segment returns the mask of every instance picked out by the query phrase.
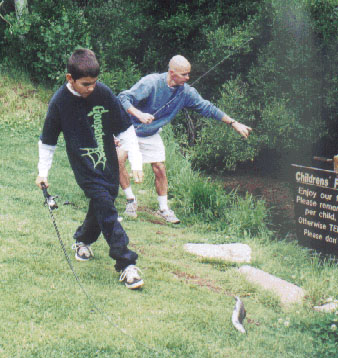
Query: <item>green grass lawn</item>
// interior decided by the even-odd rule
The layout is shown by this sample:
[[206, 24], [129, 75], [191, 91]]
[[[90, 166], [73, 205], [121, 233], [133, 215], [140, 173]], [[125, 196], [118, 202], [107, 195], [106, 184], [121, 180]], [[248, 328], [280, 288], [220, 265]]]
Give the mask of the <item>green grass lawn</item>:
[[[59, 207], [54, 214], [62, 239], [75, 270], [90, 297], [85, 295], [72, 274], [59, 243], [48, 210], [43, 204], [43, 194], [34, 184], [37, 173], [37, 143], [44, 114], [51, 92], [34, 87], [27, 81], [1, 76], [0, 81], [0, 153], [0, 240], [0, 357], [9, 358], [53, 357], [57, 358], [122, 357], [270, 358], [337, 357], [336, 336], [332, 326], [337, 316], [314, 312], [312, 307], [322, 303], [330, 297], [338, 298], [338, 274], [335, 262], [323, 261], [296, 243], [277, 238], [267, 232], [262, 236], [227, 237], [209, 227], [207, 231], [197, 225], [184, 224], [177, 226], [166, 225], [152, 214], [156, 207], [156, 197], [149, 180], [135, 189], [141, 208], [138, 219], [124, 219], [122, 223], [130, 238], [130, 246], [139, 253], [138, 265], [142, 271], [145, 287], [138, 291], [127, 290], [119, 281], [119, 275], [113, 269], [114, 262], [108, 257], [108, 246], [102, 236], [93, 246], [95, 258], [89, 262], [76, 262], [71, 249], [73, 233], [84, 218], [87, 208], [87, 200], [76, 184], [66, 156], [63, 141], [59, 143], [49, 177], [51, 194], [57, 194]], [[185, 252], [182, 246], [186, 243], [216, 243], [237, 241], [249, 244], [254, 252], [252, 265], [302, 287], [307, 293], [303, 304], [287, 308], [282, 308], [277, 297], [245, 281], [237, 270], [237, 265], [215, 260], [202, 259]], [[231, 316], [234, 305], [234, 295], [242, 296], [247, 312], [246, 335], [238, 333], [231, 324]], [[123, 211], [124, 199], [121, 194], [117, 201], [118, 210]], [[74, 205], [63, 205], [67, 200]]]

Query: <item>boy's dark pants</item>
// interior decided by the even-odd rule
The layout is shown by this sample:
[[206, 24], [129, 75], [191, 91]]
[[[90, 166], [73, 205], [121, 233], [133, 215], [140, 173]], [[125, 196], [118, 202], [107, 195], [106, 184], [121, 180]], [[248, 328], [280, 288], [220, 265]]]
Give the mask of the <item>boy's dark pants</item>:
[[111, 194], [109, 190], [100, 188], [99, 190], [90, 190], [90, 193], [86, 192], [86, 194], [90, 199], [88, 211], [85, 219], [82, 225], [79, 227], [74, 235], [74, 239], [78, 242], [82, 242], [89, 245], [95, 242], [98, 238], [101, 231], [110, 248], [109, 256], [115, 260], [116, 260], [115, 269], [118, 271], [124, 270], [128, 265], [135, 265], [138, 255], [127, 248], [129, 241], [128, 237], [118, 220], [118, 213], [114, 205], [114, 203], [116, 196]]

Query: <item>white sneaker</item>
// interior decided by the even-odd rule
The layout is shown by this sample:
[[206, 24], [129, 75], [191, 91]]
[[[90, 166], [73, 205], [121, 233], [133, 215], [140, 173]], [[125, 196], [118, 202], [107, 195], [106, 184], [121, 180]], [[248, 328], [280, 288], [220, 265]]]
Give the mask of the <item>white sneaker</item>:
[[137, 200], [135, 199], [127, 199], [126, 209], [124, 213], [126, 215], [135, 218], [137, 217], [137, 206], [138, 208]]
[[128, 265], [122, 273], [119, 280], [120, 282], [124, 282], [126, 287], [130, 289], [136, 289], [141, 288], [144, 284], [144, 282], [139, 275], [138, 272], [141, 272], [139, 268], [134, 265]]
[[162, 210], [157, 211], [157, 215], [158, 215], [166, 220], [167, 222], [175, 224], [179, 224], [180, 222], [180, 221], [176, 216], [173, 211], [174, 210], [167, 209], [169, 210], [165, 210], [161, 211]]
[[87, 261], [93, 257], [93, 252], [90, 246], [91, 245], [86, 245], [85, 243], [81, 242], [77, 242], [72, 245], [72, 249], [75, 250], [75, 259], [78, 261]]

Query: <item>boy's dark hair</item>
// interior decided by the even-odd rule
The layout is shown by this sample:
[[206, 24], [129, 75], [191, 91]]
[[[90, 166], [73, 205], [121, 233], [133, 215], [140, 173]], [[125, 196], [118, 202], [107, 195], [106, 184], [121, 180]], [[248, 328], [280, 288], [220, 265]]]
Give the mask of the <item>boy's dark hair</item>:
[[97, 77], [100, 71], [100, 67], [94, 52], [88, 49], [78, 49], [73, 52], [68, 61], [67, 66], [67, 72], [70, 73], [74, 81], [82, 77]]

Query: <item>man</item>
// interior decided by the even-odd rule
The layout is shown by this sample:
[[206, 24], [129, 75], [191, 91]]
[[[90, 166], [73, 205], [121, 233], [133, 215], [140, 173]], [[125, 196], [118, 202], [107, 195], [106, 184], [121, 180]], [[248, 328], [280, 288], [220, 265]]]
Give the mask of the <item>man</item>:
[[119, 182], [118, 161], [115, 149], [114, 135], [121, 135], [121, 141], [130, 153], [130, 157], [135, 159], [132, 165], [135, 182], [142, 181], [143, 176], [141, 156], [139, 152], [134, 128], [122, 108], [118, 100], [107, 86], [97, 81], [100, 69], [95, 55], [90, 49], [77, 49], [68, 60], [66, 77], [67, 83], [60, 87], [51, 99], [39, 143], [39, 162], [38, 167], [39, 173], [36, 179], [36, 183], [41, 189], [43, 182], [48, 188], [48, 176], [59, 135], [62, 131], [65, 141], [68, 158], [78, 184], [90, 200], [87, 214], [83, 223], [76, 231], [74, 235], [75, 242], [74, 247], [76, 261], [87, 261], [93, 257], [91, 246], [98, 238], [101, 231], [109, 247], [109, 256], [116, 261], [115, 267], [116, 271], [121, 272], [120, 280], [130, 289], [137, 289], [143, 286], [144, 282], [140, 277], [136, 266], [137, 254], [128, 248], [129, 239], [118, 219], [118, 215], [114, 202], [118, 194]]
[[[144, 77], [129, 90], [123, 91], [118, 96], [125, 111], [129, 114], [134, 126], [142, 155], [143, 163], [151, 163], [155, 177], [155, 185], [158, 196], [159, 208], [158, 214], [170, 223], [178, 224], [180, 221], [168, 206], [168, 184], [165, 167], [165, 149], [159, 133], [161, 128], [172, 120], [181, 109], [185, 108], [194, 110], [206, 117], [210, 117], [228, 124], [242, 136], [246, 139], [251, 132], [251, 128], [234, 120], [208, 101], [203, 99], [195, 89], [186, 83], [189, 79], [191, 68], [189, 61], [184, 56], [176, 55], [170, 60], [168, 72], [157, 74], [151, 74]], [[126, 195], [127, 201], [125, 215], [137, 217], [137, 202], [130, 185], [129, 175], [125, 167], [125, 162], [128, 156], [122, 144], [118, 149], [120, 172], [120, 184]]]

